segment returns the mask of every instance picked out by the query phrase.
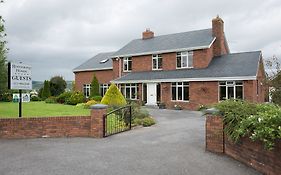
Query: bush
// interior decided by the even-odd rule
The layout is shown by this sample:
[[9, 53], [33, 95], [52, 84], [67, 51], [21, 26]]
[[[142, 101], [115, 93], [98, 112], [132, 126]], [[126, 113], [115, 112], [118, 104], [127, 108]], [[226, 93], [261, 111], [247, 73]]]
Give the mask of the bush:
[[101, 96], [94, 96], [89, 99], [96, 101], [97, 103], [99, 101], [100, 102], [101, 101], [103, 97]]
[[0, 94], [0, 101], [7, 102], [11, 102], [13, 99], [12, 93], [6, 92], [7, 93]]
[[30, 101], [42, 101], [40, 100], [42, 99], [37, 96], [31, 96]]
[[66, 103], [70, 105], [77, 105], [79, 103], [83, 103], [85, 99], [83, 93], [82, 93], [78, 91], [75, 92], [74, 91], [68, 99], [67, 99]]
[[41, 98], [44, 100], [51, 96], [50, 88], [50, 84], [49, 81], [45, 80], [44, 83], [43, 90], [42, 91]]
[[91, 100], [87, 102], [84, 106], [84, 108], [88, 108], [89, 110], [90, 106], [97, 104], [98, 103], [94, 100]]
[[111, 84], [109, 88], [106, 92], [104, 96], [101, 101], [102, 104], [105, 104], [111, 106], [124, 106], [126, 105], [126, 101], [124, 97], [115, 84]]
[[147, 127], [155, 124], [156, 123], [154, 119], [151, 117], [147, 117], [143, 119], [143, 124], [141, 124], [145, 127]]
[[61, 94], [57, 97], [57, 102], [62, 104], [66, 103], [69, 98], [71, 97], [72, 93], [73, 92], [65, 92]]
[[254, 104], [247, 102], [239, 100], [227, 100], [217, 105], [217, 108], [224, 112], [224, 116], [225, 132], [230, 139], [236, 142], [242, 137], [248, 137], [255, 142], [257, 140], [263, 142], [266, 149], [270, 150], [273, 149], [276, 140], [281, 139], [281, 108], [277, 106], [270, 104]]
[[100, 95], [99, 90], [100, 90], [99, 87], [99, 83], [97, 78], [94, 73], [93, 76], [91, 84], [90, 95], [91, 97], [98, 96]]
[[46, 100], [45, 98], [45, 103], [56, 103], [56, 97], [52, 96], [50, 98], [49, 96]]
[[64, 92], [66, 88], [67, 84], [63, 77], [61, 76], [55, 76], [51, 78], [49, 82], [50, 86], [50, 91], [52, 96], [58, 96]]
[[274, 102], [274, 103], [279, 105], [280, 107], [281, 105], [281, 90], [279, 89], [274, 90], [272, 93], [271, 91], [272, 98], [272, 102]]

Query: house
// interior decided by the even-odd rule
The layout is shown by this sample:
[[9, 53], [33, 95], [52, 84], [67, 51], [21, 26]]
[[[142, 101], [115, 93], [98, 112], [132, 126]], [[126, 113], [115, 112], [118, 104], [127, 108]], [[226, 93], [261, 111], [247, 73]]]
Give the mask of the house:
[[265, 85], [264, 87], [265, 73], [261, 51], [256, 51], [237, 53], [230, 53], [227, 41], [224, 32], [224, 21], [218, 16], [212, 20], [212, 28], [187, 32], [156, 36], [148, 29], [142, 33], [142, 38], [133, 40], [116, 52], [102, 53], [97, 55], [73, 70], [75, 74], [76, 89], [84, 92], [85, 96], [89, 97], [89, 92], [91, 79], [94, 72], [97, 77], [101, 85], [101, 94], [103, 95], [111, 82], [117, 84], [124, 96], [128, 99], [141, 101], [148, 105], [155, 105], [158, 103], [163, 103], [169, 108], [173, 108], [176, 104], [186, 109], [196, 109], [200, 105], [208, 105], [216, 103], [222, 100], [231, 98], [248, 100], [254, 102], [264, 102], [265, 98]]

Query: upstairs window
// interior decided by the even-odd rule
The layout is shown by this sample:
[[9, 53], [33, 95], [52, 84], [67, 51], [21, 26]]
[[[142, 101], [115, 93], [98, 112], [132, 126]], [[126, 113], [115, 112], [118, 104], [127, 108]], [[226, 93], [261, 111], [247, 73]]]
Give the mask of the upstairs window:
[[162, 68], [162, 55], [158, 54], [154, 54], [153, 56], [152, 54], [152, 70], [161, 70]]
[[243, 82], [241, 81], [222, 81], [224, 82], [219, 82], [220, 99], [220, 100], [231, 99], [243, 99]]
[[177, 68], [192, 68], [193, 66], [193, 51], [187, 51], [189, 52], [185, 51], [187, 52], [178, 52], [177, 55]]
[[130, 72], [132, 69], [132, 58], [130, 57], [124, 57], [123, 62], [123, 71], [126, 72]]

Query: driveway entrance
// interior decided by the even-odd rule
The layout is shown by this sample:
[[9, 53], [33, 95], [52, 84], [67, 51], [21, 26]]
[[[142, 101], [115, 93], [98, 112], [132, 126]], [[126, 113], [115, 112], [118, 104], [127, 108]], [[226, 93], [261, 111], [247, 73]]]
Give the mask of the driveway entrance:
[[151, 113], [157, 119], [157, 124], [151, 127], [136, 129], [109, 137], [103, 139], [83, 138], [58, 138], [36, 139], [4, 140], [0, 140], [0, 174], [7, 175], [35, 174], [46, 175], [52, 174], [83, 175], [93, 174], [112, 175], [141, 175], [145, 174], [158, 175], [188, 175], [210, 175], [214, 174], [219, 175], [238, 175], [236, 174], [250, 175], [259, 174], [258, 172], [228, 157], [205, 152], [205, 118], [198, 112], [167, 110], [149, 109]]

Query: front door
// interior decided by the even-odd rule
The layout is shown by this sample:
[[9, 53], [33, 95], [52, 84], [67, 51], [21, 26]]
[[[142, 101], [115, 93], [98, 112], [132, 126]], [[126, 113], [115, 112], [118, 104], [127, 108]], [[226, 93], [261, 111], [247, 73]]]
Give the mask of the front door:
[[157, 105], [157, 83], [147, 83], [147, 101], [146, 105]]

